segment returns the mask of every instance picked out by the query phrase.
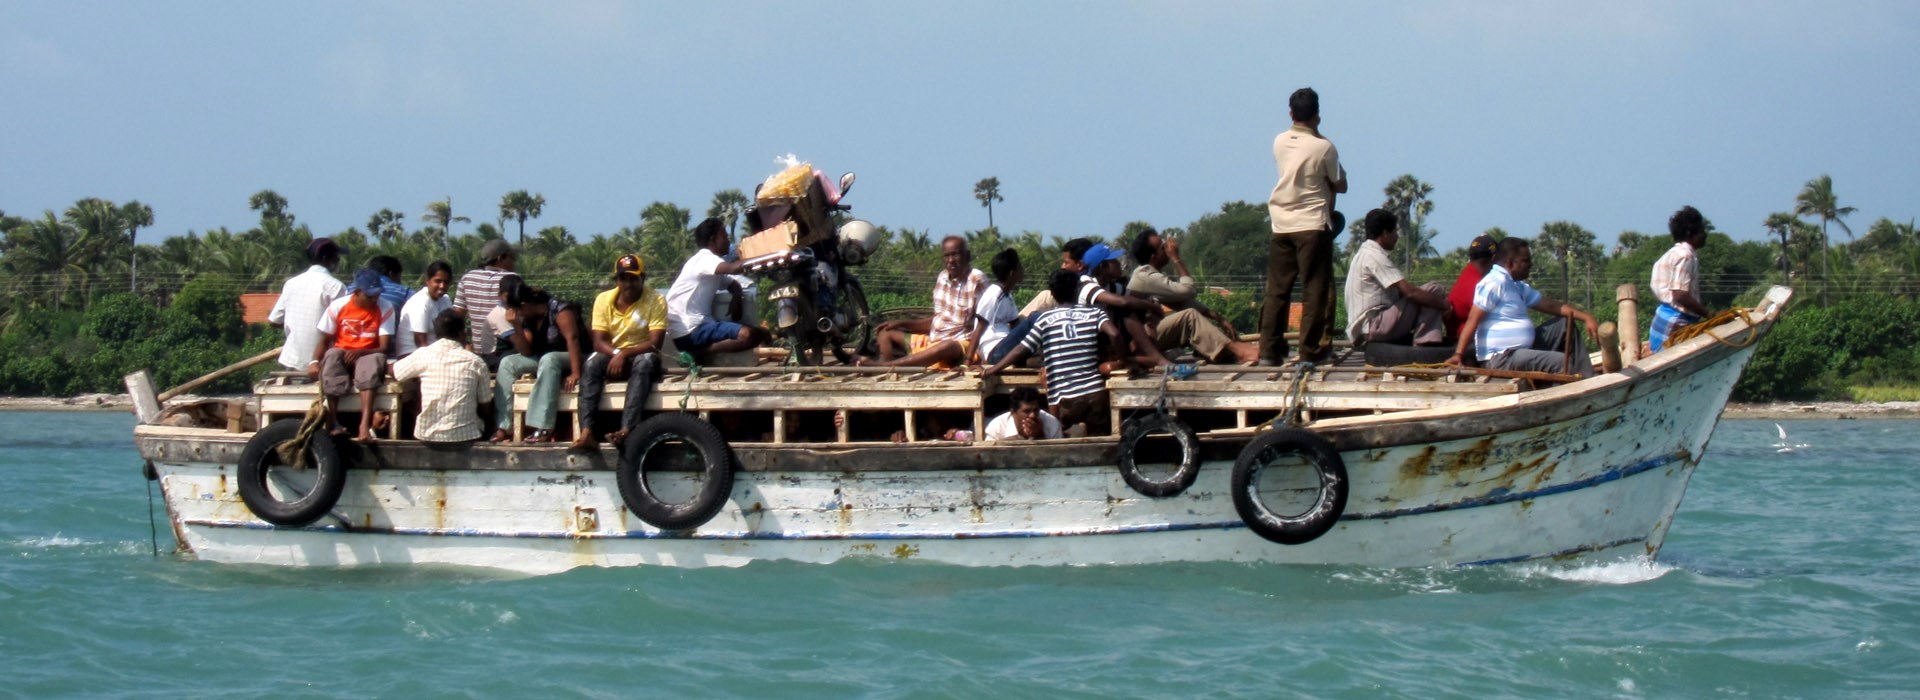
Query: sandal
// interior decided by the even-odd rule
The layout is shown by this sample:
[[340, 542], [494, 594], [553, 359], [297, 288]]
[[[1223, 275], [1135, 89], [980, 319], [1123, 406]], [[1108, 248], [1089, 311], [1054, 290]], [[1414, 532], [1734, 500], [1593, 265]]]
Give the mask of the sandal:
[[551, 430], [536, 428], [529, 432], [522, 442], [526, 444], [551, 443], [556, 441]]

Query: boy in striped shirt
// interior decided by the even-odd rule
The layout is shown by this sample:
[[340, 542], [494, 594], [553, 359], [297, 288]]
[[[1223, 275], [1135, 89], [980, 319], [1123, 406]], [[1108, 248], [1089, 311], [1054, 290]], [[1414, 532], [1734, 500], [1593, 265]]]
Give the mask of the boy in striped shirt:
[[[1123, 347], [1119, 329], [1103, 310], [1095, 306], [1076, 303], [1046, 311], [1035, 320], [1032, 330], [1003, 358], [982, 373], [989, 378], [1037, 353], [1042, 359], [1051, 411], [1070, 432], [1077, 425], [1084, 425], [1079, 434], [1108, 434], [1111, 428], [1108, 394], [1101, 361], [1101, 340], [1105, 339], [1109, 348]], [[1079, 274], [1070, 270], [1055, 270], [1049, 280], [1049, 290], [1056, 299], [1074, 300], [1081, 282]], [[1127, 365], [1126, 353], [1120, 353], [1122, 366]]]

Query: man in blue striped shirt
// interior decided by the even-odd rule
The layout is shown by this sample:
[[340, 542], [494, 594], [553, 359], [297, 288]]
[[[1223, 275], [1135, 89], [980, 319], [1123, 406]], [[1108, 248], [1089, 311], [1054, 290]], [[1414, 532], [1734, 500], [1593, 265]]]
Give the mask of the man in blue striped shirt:
[[[1042, 313], [1036, 319], [1030, 332], [998, 362], [984, 370], [983, 377], [991, 377], [1037, 353], [1042, 357], [1051, 412], [1071, 432], [1077, 424], [1085, 424], [1084, 434], [1109, 434], [1111, 427], [1109, 400], [1101, 359], [1101, 339], [1105, 339], [1109, 348], [1124, 348], [1118, 327], [1100, 307], [1082, 303], [1071, 303]], [[1049, 277], [1049, 290], [1055, 299], [1079, 301], [1076, 291], [1081, 285], [1080, 275], [1072, 270], [1058, 269]], [[1119, 363], [1124, 369], [1126, 352]]]
[[[1445, 362], [1452, 365], [1462, 364], [1470, 340], [1481, 365], [1493, 369], [1593, 376], [1591, 361], [1578, 330], [1570, 328], [1567, 319], [1578, 319], [1595, 339], [1599, 337], [1595, 318], [1571, 304], [1550, 300], [1526, 282], [1531, 272], [1531, 248], [1525, 239], [1510, 237], [1500, 241], [1491, 269], [1475, 287], [1472, 309], [1463, 325], [1454, 355]], [[1536, 328], [1528, 314], [1529, 309], [1559, 317]]]

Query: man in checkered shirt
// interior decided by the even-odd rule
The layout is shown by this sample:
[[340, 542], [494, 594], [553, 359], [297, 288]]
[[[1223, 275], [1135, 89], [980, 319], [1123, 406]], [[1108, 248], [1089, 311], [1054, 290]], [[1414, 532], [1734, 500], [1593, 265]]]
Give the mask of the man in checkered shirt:
[[477, 441], [483, 433], [482, 404], [491, 405], [493, 394], [489, 389], [490, 375], [483, 360], [467, 348], [467, 319], [455, 310], [449, 309], [441, 312], [433, 321], [435, 341], [395, 363], [394, 376], [401, 381], [419, 378], [421, 409], [414, 430], [414, 437], [420, 441], [444, 443]]
[[948, 236], [942, 243], [944, 268], [936, 278], [933, 294], [934, 313], [933, 317], [883, 323], [875, 330], [880, 356], [878, 363], [861, 359], [860, 364], [875, 364], [885, 366], [920, 366], [938, 368], [955, 367], [976, 359], [974, 349], [968, 345], [976, 319], [975, 304], [990, 282], [988, 276], [980, 270], [970, 267], [971, 255], [966, 239], [959, 236]]

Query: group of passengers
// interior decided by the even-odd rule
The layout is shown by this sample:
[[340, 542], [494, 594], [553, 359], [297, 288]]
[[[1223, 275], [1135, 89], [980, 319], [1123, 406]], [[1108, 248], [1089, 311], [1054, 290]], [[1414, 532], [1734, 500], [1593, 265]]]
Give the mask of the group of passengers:
[[[516, 251], [502, 239], [483, 246], [480, 267], [464, 274], [450, 300], [451, 267], [441, 260], [427, 265], [419, 292], [406, 288], [397, 259], [376, 256], [344, 286], [332, 276], [347, 252], [325, 237], [307, 247], [313, 266], [287, 282], [269, 320], [288, 329], [280, 363], [319, 381], [337, 435], [337, 400], [356, 390], [367, 407], [383, 379], [418, 380], [416, 439], [447, 442], [477, 440], [492, 422], [491, 441], [506, 442], [514, 381], [534, 377], [524, 416], [526, 443], [553, 442], [560, 394], [575, 390], [580, 426], [572, 446], [589, 449], [603, 437], [618, 444], [639, 421], [667, 343], [694, 354], [748, 351], [769, 339], [766, 330], [742, 316], [741, 262], [727, 260], [732, 237], [720, 219], [710, 217], [693, 229], [695, 251], [663, 297], [648, 287], [646, 264], [638, 254], [621, 255], [613, 264], [614, 287], [596, 296], [590, 309], [528, 284], [515, 272]], [[1150, 228], [1139, 232], [1127, 248], [1137, 265], [1128, 276], [1120, 265], [1128, 252], [1087, 238], [1068, 240], [1044, 288], [1017, 311], [1015, 296], [1026, 275], [1016, 250], [1001, 250], [990, 260], [991, 275], [973, 267], [967, 238], [951, 235], [942, 241], [943, 268], [934, 279], [931, 316], [883, 323], [875, 329], [877, 356], [857, 358], [859, 365], [978, 368], [989, 378], [1029, 361], [1043, 370], [1045, 394], [1024, 387], [1011, 396], [1012, 409], [986, 426], [984, 440], [1111, 433], [1106, 377], [1153, 367], [1180, 377], [1193, 369], [1172, 359], [1185, 348], [1206, 362], [1272, 365], [1325, 361], [1331, 354], [1333, 240], [1344, 225], [1333, 204], [1348, 184], [1336, 150], [1319, 132], [1319, 96], [1308, 87], [1289, 98], [1293, 125], [1273, 142], [1279, 179], [1268, 202], [1272, 231], [1258, 344], [1243, 339], [1227, 318], [1197, 302], [1199, 288], [1180, 256], [1180, 242]], [[1345, 284], [1346, 334], [1356, 347], [1372, 344], [1455, 349], [1447, 364], [1571, 376], [1593, 374], [1578, 323], [1595, 342], [1602, 342], [1593, 315], [1569, 303], [1549, 299], [1527, 283], [1533, 263], [1526, 239], [1478, 237], [1468, 246], [1468, 262], [1452, 285], [1411, 283], [1391, 260], [1400, 238], [1396, 214], [1375, 208], [1361, 222], [1365, 238], [1350, 261]], [[1675, 244], [1655, 265], [1651, 282], [1659, 301], [1648, 345], [1658, 352], [1677, 329], [1712, 315], [1699, 296], [1697, 251], [1707, 240], [1701, 212], [1685, 206], [1668, 221]], [[608, 381], [626, 381], [624, 409], [616, 429], [603, 433], [593, 420]], [[1298, 353], [1285, 361], [1294, 281], [1304, 287]], [[385, 417], [364, 409], [355, 439], [372, 440]], [[732, 294], [725, 314], [715, 314], [714, 301], [723, 288]], [[1536, 311], [1555, 318], [1536, 326], [1529, 313]]]
[[[398, 259], [376, 256], [345, 285], [333, 276], [348, 252], [329, 238], [314, 239], [305, 251], [312, 266], [286, 282], [268, 320], [287, 332], [279, 363], [319, 382], [332, 435], [351, 432], [338, 419], [338, 400], [357, 391], [363, 407], [373, 407], [377, 389], [389, 376], [406, 384], [405, 401], [417, 405], [412, 437], [428, 442], [467, 442], [489, 435], [492, 442], [509, 442], [513, 383], [531, 375], [534, 386], [525, 406], [524, 443], [555, 442], [560, 396], [567, 391], [577, 391], [580, 426], [572, 446], [590, 449], [604, 438], [617, 444], [638, 423], [660, 367], [658, 357], [670, 338], [677, 349], [695, 353], [735, 352], [759, 346], [768, 334], [741, 318], [740, 264], [723, 258], [732, 242], [723, 222], [708, 218], [692, 232], [699, 249], [682, 268], [665, 297], [648, 287], [645, 261], [637, 254], [624, 254], [613, 261], [613, 287], [595, 297], [591, 310], [526, 282], [516, 271], [517, 253], [504, 239], [489, 240], [480, 251], [480, 266], [463, 275], [451, 296], [453, 267], [442, 260], [427, 265], [418, 292], [405, 286]], [[625, 406], [616, 429], [602, 432], [594, 416], [608, 381], [625, 381]], [[370, 442], [391, 418], [382, 411], [361, 410], [355, 441]], [[722, 288], [730, 290], [734, 301], [725, 318], [713, 313], [712, 301]]]

